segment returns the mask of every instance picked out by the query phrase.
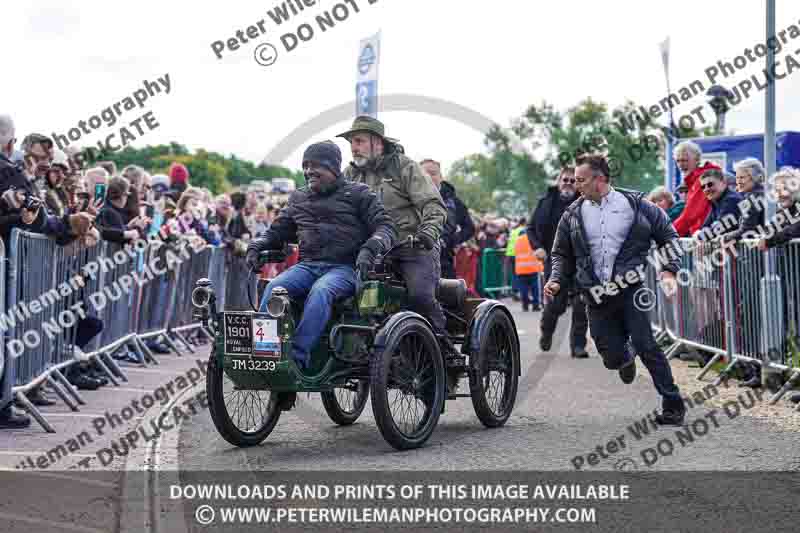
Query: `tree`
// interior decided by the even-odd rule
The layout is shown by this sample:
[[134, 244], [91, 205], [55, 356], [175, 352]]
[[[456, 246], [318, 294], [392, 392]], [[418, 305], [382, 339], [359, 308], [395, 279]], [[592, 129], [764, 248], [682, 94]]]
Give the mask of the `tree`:
[[171, 163], [176, 162], [184, 164], [190, 172], [190, 182], [193, 186], [206, 187], [216, 194], [228, 191], [234, 187], [243, 186], [254, 180], [269, 180], [276, 177], [292, 178], [298, 186], [306, 185], [302, 172], [275, 165], [255, 164], [232, 155], [228, 157], [218, 153], [199, 149], [193, 154], [184, 146], [178, 143], [172, 142], [167, 145], [148, 146], [138, 149], [129, 146], [119, 151], [88, 151], [90, 163], [104, 160], [113, 161], [121, 171], [126, 165], [139, 165], [152, 174], [167, 173]]
[[[487, 207], [505, 216], [517, 216], [521, 210], [529, 211], [565, 165], [573, 165], [578, 156], [585, 153], [600, 152], [609, 158], [614, 185], [646, 192], [663, 183], [665, 146], [668, 132], [645, 115], [639, 113], [640, 106], [631, 101], [610, 111], [605, 103], [588, 98], [563, 113], [547, 102], [531, 106], [519, 117], [513, 119], [508, 130], [496, 125], [485, 137], [488, 155], [470, 155], [456, 162], [451, 169], [454, 178], [473, 184], [470, 193], [476, 206]], [[694, 137], [713, 134], [712, 128], [707, 127], [700, 131], [679, 129], [670, 133], [681, 138]], [[497, 203], [498, 196], [506, 200]]]

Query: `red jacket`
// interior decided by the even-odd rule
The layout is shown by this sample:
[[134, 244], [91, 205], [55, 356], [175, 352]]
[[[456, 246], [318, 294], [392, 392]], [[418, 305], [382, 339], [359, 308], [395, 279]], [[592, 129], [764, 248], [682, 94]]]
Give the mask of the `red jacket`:
[[711, 204], [707, 199], [703, 193], [700, 182], [700, 176], [709, 170], [714, 169], [721, 170], [718, 166], [712, 163], [708, 163], [697, 168], [684, 178], [684, 182], [688, 188], [686, 200], [686, 205], [680, 216], [675, 220], [673, 224], [680, 237], [689, 237], [699, 230], [703, 224], [711, 209]]

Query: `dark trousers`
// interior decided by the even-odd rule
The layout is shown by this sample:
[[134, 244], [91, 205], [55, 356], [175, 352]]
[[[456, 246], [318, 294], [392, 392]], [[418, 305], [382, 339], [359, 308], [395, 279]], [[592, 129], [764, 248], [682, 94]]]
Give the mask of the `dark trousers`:
[[84, 350], [91, 340], [103, 330], [103, 322], [99, 318], [88, 316], [78, 322], [74, 344], [83, 350]]
[[392, 254], [392, 261], [405, 281], [407, 287], [409, 308], [429, 320], [437, 333], [445, 333], [446, 320], [441, 307], [436, 299], [436, 291], [441, 275], [440, 252], [438, 246], [430, 251], [405, 248], [399, 249]]
[[664, 408], [682, 404], [680, 393], [674, 381], [668, 361], [655, 340], [647, 312], [637, 309], [635, 302], [636, 291], [642, 288], [641, 283], [624, 288], [617, 296], [603, 298], [604, 302], [598, 306], [590, 305], [588, 309], [591, 328], [591, 335], [606, 367], [611, 370], [616, 370], [630, 363], [635, 356], [628, 347], [629, 338], [635, 352], [647, 368], [658, 392], [662, 396]]
[[540, 293], [539, 284], [539, 273], [531, 274], [517, 275], [516, 280], [516, 287], [519, 291], [523, 307], [527, 308], [531, 303], [535, 306], [539, 306], [540, 302], [539, 293]]
[[455, 269], [455, 260], [453, 250], [442, 246], [442, 250], [440, 255], [441, 273], [441, 277], [445, 279], [457, 279], [457, 275]]
[[[95, 317], [87, 316], [78, 322], [74, 341], [74, 345], [84, 351], [92, 340], [103, 330], [103, 321]], [[66, 372], [67, 379], [74, 379], [91, 366], [96, 364], [93, 362], [88, 363], [83, 362], [70, 366]]]
[[[554, 334], [559, 317], [564, 314], [568, 307], [572, 305], [572, 318], [570, 335], [571, 349], [585, 349], [587, 341], [588, 320], [586, 313], [586, 307], [577, 294], [566, 289], [562, 289], [556, 296], [545, 303], [541, 320], [541, 335], [550, 337]], [[545, 284], [549, 278], [551, 267], [549, 257], [545, 264]]]

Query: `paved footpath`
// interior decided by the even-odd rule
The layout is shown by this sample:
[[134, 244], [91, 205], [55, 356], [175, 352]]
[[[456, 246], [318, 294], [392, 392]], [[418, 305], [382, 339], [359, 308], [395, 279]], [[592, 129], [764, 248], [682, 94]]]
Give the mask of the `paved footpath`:
[[[152, 510], [132, 493], [136, 470], [230, 470], [250, 472], [273, 470], [403, 470], [420, 471], [443, 470], [631, 470], [800, 470], [800, 450], [796, 447], [800, 414], [783, 400], [770, 407], [766, 399], [733, 385], [715, 389], [694, 379], [698, 370], [678, 359], [671, 365], [684, 394], [694, 401], [688, 415], [693, 439], [681, 442], [673, 429], [653, 429], [646, 416], [660, 405], [650, 378], [641, 365], [632, 385], [622, 385], [616, 372], [606, 371], [593, 348], [589, 360], [570, 359], [566, 341], [544, 354], [538, 349], [538, 313], [520, 313], [518, 304], [511, 302], [522, 345], [522, 376], [514, 414], [503, 428], [487, 430], [478, 422], [469, 399], [449, 400], [435, 432], [425, 448], [398, 453], [382, 440], [368, 405], [359, 422], [350, 427], [338, 427], [327, 419], [317, 395], [300, 395], [297, 409], [283, 414], [274, 432], [262, 445], [242, 451], [229, 445], [217, 434], [204, 405], [202, 367], [208, 356], [208, 347], [194, 354], [160, 356], [161, 365], [126, 369], [129, 382], [82, 394], [88, 403], [75, 414], [62, 404], [43, 410], [58, 432], [49, 435], [35, 424], [23, 431], [0, 431], [0, 465], [5, 481], [27, 482], [36, 464], [36, 478], [47, 479], [71, 498], [58, 499], [35, 523], [24, 517], [5, 490], [0, 495], [0, 524], [12, 524], [19, 529], [0, 527], [0, 531], [22, 530], [57, 531], [68, 529], [83, 531], [140, 531]], [[125, 527], [127, 516], [137, 512], [146, 518], [131, 529]], [[657, 443], [667, 438], [673, 446], [671, 454], [659, 453]], [[92, 480], [74, 478], [75, 471], [95, 470]], [[565, 338], [566, 321], [562, 321], [555, 338]], [[129, 507], [121, 518], [120, 501]]]

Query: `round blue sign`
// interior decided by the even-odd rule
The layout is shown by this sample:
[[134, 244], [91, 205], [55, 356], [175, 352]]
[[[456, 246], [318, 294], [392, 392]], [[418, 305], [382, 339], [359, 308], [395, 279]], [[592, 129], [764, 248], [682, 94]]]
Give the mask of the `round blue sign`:
[[359, 71], [361, 75], [366, 75], [369, 71], [371, 67], [376, 61], [376, 55], [374, 50], [371, 44], [367, 44], [363, 49], [359, 59], [358, 65]]

